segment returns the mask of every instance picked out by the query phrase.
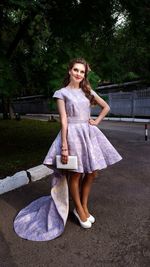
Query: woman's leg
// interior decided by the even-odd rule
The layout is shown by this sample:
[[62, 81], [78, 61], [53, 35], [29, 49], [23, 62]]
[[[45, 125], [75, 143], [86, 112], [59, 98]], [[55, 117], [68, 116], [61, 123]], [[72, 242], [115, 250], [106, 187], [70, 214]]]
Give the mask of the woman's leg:
[[92, 184], [94, 179], [96, 175], [96, 171], [92, 172], [94, 173], [85, 174], [85, 178], [84, 176], [81, 187], [81, 200], [82, 206], [86, 215], [87, 219], [90, 215], [88, 208], [88, 200], [91, 189]]
[[81, 203], [80, 196], [79, 186], [80, 182], [81, 174], [79, 173], [72, 173], [74, 172], [70, 173], [69, 182], [69, 188], [71, 196], [73, 200], [78, 214], [81, 220], [84, 222], [88, 219], [87, 218]]

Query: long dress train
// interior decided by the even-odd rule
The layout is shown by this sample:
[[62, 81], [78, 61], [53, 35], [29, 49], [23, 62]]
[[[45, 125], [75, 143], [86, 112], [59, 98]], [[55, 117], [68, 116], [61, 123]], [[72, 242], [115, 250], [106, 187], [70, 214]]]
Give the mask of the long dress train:
[[66, 176], [60, 172], [55, 169], [52, 180], [51, 195], [49, 196], [43, 196], [32, 202], [27, 206], [19, 212], [14, 221], [14, 229], [17, 234], [21, 237], [28, 240], [37, 241], [44, 241], [53, 239], [59, 236], [63, 233], [67, 219], [68, 215], [69, 206], [68, 199], [69, 199], [68, 194], [68, 188]]

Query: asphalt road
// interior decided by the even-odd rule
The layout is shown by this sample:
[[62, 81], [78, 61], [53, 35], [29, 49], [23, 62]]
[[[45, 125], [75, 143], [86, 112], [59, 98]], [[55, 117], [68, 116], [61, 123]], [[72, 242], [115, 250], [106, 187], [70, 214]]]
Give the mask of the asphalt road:
[[144, 124], [139, 123], [113, 122], [103, 121], [100, 127], [103, 132], [120, 153], [124, 157], [122, 161], [99, 172], [93, 186], [89, 204], [91, 212], [96, 218], [96, 222], [91, 229], [86, 230], [80, 227], [76, 222], [71, 212], [73, 204], [70, 198], [70, 212], [65, 231], [62, 236], [54, 240], [46, 242], [37, 242], [29, 241], [19, 238], [13, 230], [13, 220], [19, 210], [38, 197], [49, 194], [49, 178], [23, 187], [0, 196], [0, 267], [70, 267], [74, 266], [89, 267], [150, 267], [150, 141], [144, 141]]

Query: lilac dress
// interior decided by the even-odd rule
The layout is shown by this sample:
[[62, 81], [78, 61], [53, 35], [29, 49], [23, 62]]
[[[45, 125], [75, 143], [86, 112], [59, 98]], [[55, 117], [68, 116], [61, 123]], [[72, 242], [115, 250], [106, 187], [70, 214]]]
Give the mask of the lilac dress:
[[[70, 155], [77, 155], [78, 161], [78, 169], [74, 172], [84, 173], [88, 173], [105, 168], [109, 165], [116, 163], [122, 159], [120, 155], [100, 130], [95, 126], [89, 124], [88, 121], [90, 117], [91, 106], [89, 101], [82, 90], [83, 89], [74, 89], [67, 87], [56, 91], [53, 96], [53, 97], [61, 99], [65, 101], [65, 104], [68, 121], [67, 141]], [[34, 241], [44, 241], [53, 239], [59, 236], [63, 233], [68, 216], [69, 204], [67, 179], [60, 171], [55, 168], [56, 162], [56, 155], [61, 153], [61, 131], [60, 131], [53, 142], [44, 160], [43, 164], [54, 166], [55, 171], [54, 172], [52, 182], [51, 195], [42, 197], [34, 201], [19, 212], [14, 221], [14, 230], [20, 237]], [[92, 95], [96, 94], [92, 89]]]
[[[113, 164], [122, 159], [119, 154], [116, 150], [104, 135], [96, 126], [90, 125], [88, 121], [90, 117], [91, 110], [91, 106], [89, 101], [82, 90], [83, 89], [72, 89], [67, 87], [59, 90], [55, 92], [53, 97], [65, 100], [65, 104], [68, 121], [68, 129], [67, 138], [69, 150], [69, 155], [77, 155], [78, 159], [78, 169], [74, 171], [81, 173], [88, 173], [105, 168], [109, 165]], [[61, 154], [61, 132], [59, 132], [56, 138], [51, 146], [45, 159], [43, 164], [55, 165], [56, 154]], [[92, 94], [96, 96], [96, 94], [92, 89]]]

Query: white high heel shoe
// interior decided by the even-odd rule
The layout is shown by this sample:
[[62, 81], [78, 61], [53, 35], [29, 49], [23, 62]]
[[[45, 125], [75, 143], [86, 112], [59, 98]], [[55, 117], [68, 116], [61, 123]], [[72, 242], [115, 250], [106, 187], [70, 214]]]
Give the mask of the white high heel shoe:
[[93, 217], [90, 213], [90, 216], [86, 219], [88, 220], [92, 223], [96, 222], [95, 221], [94, 215]]
[[82, 227], [88, 229], [86, 228], [91, 228], [92, 224], [91, 223], [88, 219], [84, 222], [81, 220], [75, 208], [73, 211], [73, 212], [76, 217], [79, 221], [79, 222]]

